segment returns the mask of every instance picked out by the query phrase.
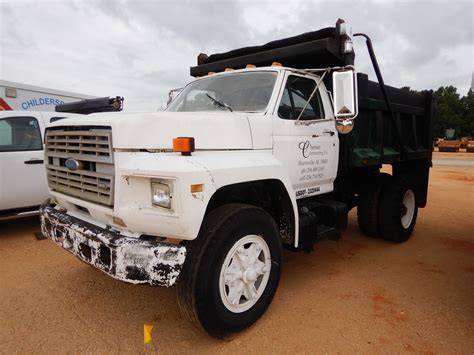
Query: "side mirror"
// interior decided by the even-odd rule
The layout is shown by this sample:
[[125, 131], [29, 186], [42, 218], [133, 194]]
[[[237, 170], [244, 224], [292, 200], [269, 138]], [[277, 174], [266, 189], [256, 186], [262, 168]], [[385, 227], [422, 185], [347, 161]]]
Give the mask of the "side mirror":
[[354, 126], [354, 119], [358, 113], [358, 99], [356, 75], [355, 71], [351, 69], [334, 72], [333, 75], [333, 85], [334, 107], [334, 113], [336, 120], [336, 130], [341, 134], [347, 134], [351, 132]]
[[358, 104], [356, 74], [354, 70], [344, 70], [342, 71], [337, 71], [333, 73], [333, 85], [334, 107], [334, 113], [336, 120], [341, 119], [345, 120], [350, 119], [354, 119], [358, 113]]

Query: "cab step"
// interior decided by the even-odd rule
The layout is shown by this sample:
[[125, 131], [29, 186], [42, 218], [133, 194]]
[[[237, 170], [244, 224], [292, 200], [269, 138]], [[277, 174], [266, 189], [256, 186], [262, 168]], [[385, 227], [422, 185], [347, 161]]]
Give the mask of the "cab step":
[[347, 226], [347, 215], [348, 209], [346, 204], [337, 201], [329, 200], [314, 200], [302, 202], [299, 207], [299, 245], [297, 249], [310, 252], [309, 251], [313, 250], [313, 245], [320, 240], [336, 240], [340, 239], [343, 231]]

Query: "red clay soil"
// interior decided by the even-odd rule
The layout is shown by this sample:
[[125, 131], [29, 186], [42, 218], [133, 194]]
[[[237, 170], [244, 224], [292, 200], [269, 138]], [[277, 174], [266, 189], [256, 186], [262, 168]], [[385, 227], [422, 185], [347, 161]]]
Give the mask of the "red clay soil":
[[[209, 338], [184, 320], [178, 309], [175, 290], [125, 284], [117, 281], [81, 262], [48, 240], [36, 240], [33, 233], [40, 230], [36, 219], [0, 224], [0, 353], [33, 352], [47, 353], [56, 352], [155, 352], [178, 353], [186, 352], [253, 353], [327, 352], [356, 353], [458, 353], [473, 354], [474, 348], [474, 168], [432, 168], [428, 208], [419, 211], [417, 226], [411, 240], [401, 245], [364, 237], [358, 229], [354, 211], [351, 212], [348, 229], [340, 242], [325, 241], [316, 245], [315, 252], [309, 254], [285, 252], [283, 274], [277, 294], [267, 313], [252, 327], [223, 341]], [[143, 345], [143, 324], [154, 325], [151, 344]]]

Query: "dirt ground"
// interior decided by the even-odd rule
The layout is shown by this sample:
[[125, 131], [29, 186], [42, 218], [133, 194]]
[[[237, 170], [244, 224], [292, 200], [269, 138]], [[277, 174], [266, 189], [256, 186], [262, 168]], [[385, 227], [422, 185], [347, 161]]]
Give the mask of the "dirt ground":
[[465, 149], [460, 150], [460, 152], [438, 152], [437, 147], [433, 153], [433, 159], [446, 159], [465, 160], [469, 160], [474, 162], [474, 153], [469, 153], [465, 151]]
[[[285, 252], [283, 274], [275, 299], [266, 314], [251, 328], [224, 341], [209, 338], [186, 322], [179, 313], [175, 290], [125, 284], [115, 280], [85, 264], [47, 240], [36, 240], [33, 233], [39, 231], [37, 219], [0, 223], [0, 353], [95, 352], [153, 352], [180, 353], [184, 352], [263, 353], [315, 352], [320, 353], [474, 353], [474, 169], [466, 167], [437, 167], [431, 170], [429, 206], [419, 211], [417, 226], [411, 240], [399, 245], [365, 237], [358, 230], [354, 210], [350, 216], [350, 225], [340, 242], [326, 241], [319, 243], [312, 254]], [[143, 345], [143, 324], [154, 325], [151, 344]]]

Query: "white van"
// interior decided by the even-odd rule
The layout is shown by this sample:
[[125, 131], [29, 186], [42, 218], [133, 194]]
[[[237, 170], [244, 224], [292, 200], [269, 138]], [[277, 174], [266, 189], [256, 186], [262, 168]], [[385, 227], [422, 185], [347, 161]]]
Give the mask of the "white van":
[[49, 196], [45, 171], [43, 154], [44, 135], [45, 127], [50, 123], [74, 114], [67, 113], [30, 111], [0, 111], [0, 220], [37, 213], [39, 205]]

